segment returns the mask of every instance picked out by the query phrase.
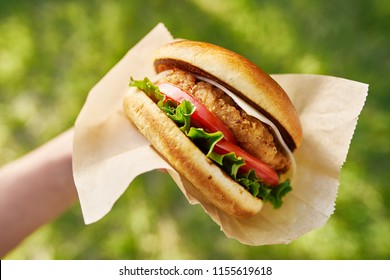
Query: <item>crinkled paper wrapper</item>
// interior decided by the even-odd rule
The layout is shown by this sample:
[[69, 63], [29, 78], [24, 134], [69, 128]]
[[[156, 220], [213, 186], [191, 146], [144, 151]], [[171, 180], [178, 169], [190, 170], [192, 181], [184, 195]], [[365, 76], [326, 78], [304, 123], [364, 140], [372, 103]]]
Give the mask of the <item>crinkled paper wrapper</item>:
[[173, 40], [172, 36], [163, 24], [159, 24], [127, 53], [91, 90], [75, 124], [75, 132], [73, 161], [74, 177], [80, 200], [83, 216], [86, 224], [96, 222], [109, 212], [117, 200], [125, 191], [132, 180], [140, 174], [156, 169], [166, 169], [191, 204], [201, 204], [208, 215], [219, 225], [226, 236], [236, 239], [242, 243], [252, 245], [258, 245], [288, 243], [306, 233], [325, 224], [334, 211], [339, 181], [340, 169], [345, 160], [358, 118], [364, 104], [368, 90], [367, 84], [330, 76], [295, 74], [271, 75], [285, 89], [295, 106], [300, 116], [303, 129], [303, 141], [301, 147], [295, 152], [297, 171], [292, 183], [293, 191], [286, 196], [282, 208], [275, 210], [266, 203], [260, 213], [249, 219], [239, 219], [231, 217], [215, 207], [202, 197], [186, 179], [182, 177], [163, 159], [156, 152], [126, 117], [122, 107], [122, 100], [128, 90], [129, 78], [141, 79], [154, 76], [153, 61], [153, 53], [156, 48]]

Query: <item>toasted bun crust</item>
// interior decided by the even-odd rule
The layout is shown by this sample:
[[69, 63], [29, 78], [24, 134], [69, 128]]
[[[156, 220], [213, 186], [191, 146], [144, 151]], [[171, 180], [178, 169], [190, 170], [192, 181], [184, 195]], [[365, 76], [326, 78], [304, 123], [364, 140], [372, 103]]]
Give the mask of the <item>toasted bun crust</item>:
[[261, 200], [252, 196], [251, 194], [227, 175], [216, 165], [204, 155], [200, 149], [196, 147], [169, 117], [142, 91], [135, 89], [130, 89], [124, 100], [124, 108], [127, 115], [137, 127], [147, 138], [156, 149], [160, 152], [177, 171], [189, 180], [204, 197], [220, 209], [233, 216], [241, 218], [247, 218], [252, 216], [259, 212], [263, 204]]
[[289, 98], [285, 92], [276, 81], [251, 62], [242, 56], [229, 50], [223, 48], [209, 43], [184, 40], [179, 40], [166, 45], [157, 50], [155, 57], [155, 66], [157, 73], [168, 69], [177, 68], [215, 80], [223, 85], [241, 97], [273, 121], [280, 131], [286, 143], [292, 151], [296, 148], [300, 146], [302, 139], [302, 130], [298, 114]]

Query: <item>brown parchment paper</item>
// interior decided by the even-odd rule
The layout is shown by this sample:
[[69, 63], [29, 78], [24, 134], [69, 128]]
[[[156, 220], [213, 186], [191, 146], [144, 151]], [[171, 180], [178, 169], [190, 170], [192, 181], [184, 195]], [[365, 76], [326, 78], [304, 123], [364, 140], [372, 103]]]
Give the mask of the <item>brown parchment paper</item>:
[[257, 216], [246, 220], [232, 218], [212, 205], [200, 195], [188, 181], [180, 176], [174, 169], [151, 148], [150, 144], [138, 131], [126, 117], [122, 108], [122, 100], [128, 90], [129, 76], [139, 79], [155, 76], [152, 61], [154, 49], [174, 39], [163, 24], [159, 24], [127, 53], [96, 85], [90, 92], [75, 124], [73, 164], [74, 177], [84, 218], [86, 224], [96, 222], [109, 212], [134, 178], [140, 174], [155, 169], [166, 169], [180, 188], [191, 204], [201, 204], [208, 215], [219, 225], [226, 236], [236, 239], [245, 244], [256, 245], [288, 243], [307, 232], [325, 224], [334, 211], [341, 167], [345, 160], [358, 118], [364, 104], [368, 90], [368, 85], [358, 82], [335, 77], [314, 75], [294, 74], [272, 75], [275, 80], [279, 82], [289, 95], [299, 113], [303, 128], [303, 143], [295, 154], [297, 169], [292, 182], [293, 191], [288, 194], [281, 209], [275, 210], [271, 206], [266, 204]]

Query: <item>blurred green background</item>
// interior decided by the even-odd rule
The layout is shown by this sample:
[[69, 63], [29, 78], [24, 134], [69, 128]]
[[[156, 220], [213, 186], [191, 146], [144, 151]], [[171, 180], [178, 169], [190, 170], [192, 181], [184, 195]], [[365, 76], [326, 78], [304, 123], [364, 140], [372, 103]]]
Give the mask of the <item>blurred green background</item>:
[[4, 164], [37, 147], [73, 125], [91, 87], [137, 42], [159, 22], [164, 22], [175, 37], [207, 41], [221, 45], [244, 55], [270, 73], [310, 73], [338, 76], [370, 84], [369, 96], [359, 120], [346, 163], [341, 171], [341, 181], [335, 212], [326, 225], [303, 236], [289, 245], [248, 247], [226, 237], [199, 206], [189, 206], [182, 194], [166, 174], [154, 172], [137, 178], [108, 215], [95, 224], [85, 226], [78, 203], [57, 220], [39, 229], [9, 255], [7, 259], [390, 259], [390, 190], [388, 186], [390, 162], [390, 111], [390, 81], [390, 2], [386, 0], [358, 1], [329, 0], [325, 1], [248, 1], [202, 0], [168, 1], [151, 0], [135, 1], [85, 1], [35, 0], [29, 1], [1, 0], [0, 7], [0, 164]]

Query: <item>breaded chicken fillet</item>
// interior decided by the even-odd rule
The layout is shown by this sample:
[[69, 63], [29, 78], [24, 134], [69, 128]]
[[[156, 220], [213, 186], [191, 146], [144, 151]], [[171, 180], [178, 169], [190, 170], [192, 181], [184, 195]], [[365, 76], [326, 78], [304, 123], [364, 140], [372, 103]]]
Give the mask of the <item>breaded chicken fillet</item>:
[[232, 133], [241, 147], [279, 172], [283, 172], [289, 169], [290, 163], [288, 156], [283, 153], [281, 148], [274, 139], [274, 136], [270, 127], [259, 120], [249, 115], [236, 105], [232, 99], [220, 89], [206, 82], [197, 80], [191, 73], [176, 69], [162, 76], [159, 82], [167, 82], [177, 85], [184, 90], [190, 93], [210, 110], [214, 114], [215, 114]]

